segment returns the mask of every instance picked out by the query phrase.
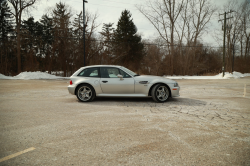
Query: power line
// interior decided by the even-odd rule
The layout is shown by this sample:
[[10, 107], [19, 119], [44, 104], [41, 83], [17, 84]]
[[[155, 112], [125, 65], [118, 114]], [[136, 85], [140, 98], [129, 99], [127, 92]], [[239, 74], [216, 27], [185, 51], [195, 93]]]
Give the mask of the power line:
[[127, 4], [135, 5], [136, 4], [127, 3], [114, 1], [106, 0], [105, 1], [118, 3]]
[[[114, 6], [104, 5], [96, 4], [92, 3], [88, 3], [91, 5], [95, 5], [108, 7], [117, 8], [125, 8], [123, 7]], [[137, 8], [132, 8], [135, 9]], [[131, 8], [131, 7], [130, 6], [130, 8]]]
[[[123, 4], [133, 5], [137, 5], [135, 4], [130, 3], [120, 2], [108, 0], [104, 0], [101, 2], [111, 2]], [[77, 0], [71, 0], [71, 1], [76, 2], [79, 3], [77, 2], [81, 3]], [[98, 5], [100, 5], [99, 3]]]
[[[207, 46], [190, 46], [176, 45], [160, 44], [146, 43], [142, 43], [145, 45], [151, 45], [164, 46], [171, 47], [169, 46], [184, 47], [200, 47], [215, 48], [223, 48], [223, 47]], [[89, 39], [85, 39], [88, 41], [104, 42], [113, 43], [131, 43], [129, 42], [124, 42], [108, 41], [103, 40]], [[51, 37], [53, 38], [68, 39], [72, 39], [79, 40], [79, 38], [77, 37], [66, 37], [56, 36]], [[9, 36], [9, 38], [17, 38], [14, 36]], [[26, 37], [24, 38], [34, 38], [32, 37], [28, 37], [30, 36]], [[39, 37], [40, 39], [45, 37]], [[228, 48], [227, 46], [226, 48]]]

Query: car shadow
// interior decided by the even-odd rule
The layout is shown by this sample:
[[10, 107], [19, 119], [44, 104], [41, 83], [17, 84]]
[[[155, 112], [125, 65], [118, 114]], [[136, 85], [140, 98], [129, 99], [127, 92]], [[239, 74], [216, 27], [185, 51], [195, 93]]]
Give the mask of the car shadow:
[[145, 103], [150, 104], [163, 105], [172, 105], [170, 104], [179, 105], [197, 106], [205, 105], [208, 103], [205, 101], [195, 99], [178, 97], [179, 98], [168, 98], [170, 99], [166, 102], [162, 103], [158, 103], [154, 102], [152, 98], [148, 97], [149, 98], [136, 98], [118, 97], [120, 98], [114, 97], [96, 97], [92, 102], [88, 102], [89, 104], [100, 105], [114, 105], [115, 103], [119, 105], [121, 105], [118, 103], [135, 103], [140, 104], [140, 105]]

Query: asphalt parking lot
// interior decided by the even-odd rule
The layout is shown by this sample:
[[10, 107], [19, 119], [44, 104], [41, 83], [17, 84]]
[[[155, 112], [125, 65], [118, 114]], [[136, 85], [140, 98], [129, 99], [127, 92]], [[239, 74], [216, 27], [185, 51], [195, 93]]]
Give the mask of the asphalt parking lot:
[[228, 165], [250, 165], [250, 77], [240, 79], [216, 80], [177, 80], [181, 88], [180, 97], [171, 99], [165, 103], [156, 103], [150, 98], [97, 98], [93, 102], [85, 103], [78, 102], [76, 97], [69, 94], [67, 90], [68, 80], [0, 80], [0, 165], [75, 165]]

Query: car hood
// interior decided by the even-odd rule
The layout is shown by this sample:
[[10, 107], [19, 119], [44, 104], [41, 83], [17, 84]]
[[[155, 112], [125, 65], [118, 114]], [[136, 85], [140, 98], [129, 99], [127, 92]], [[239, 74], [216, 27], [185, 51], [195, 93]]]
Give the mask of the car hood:
[[176, 83], [176, 81], [163, 77], [150, 75], [139, 75], [141, 76], [137, 76], [133, 78], [137, 81], [149, 81], [150, 82], [158, 80], [156, 81], [162, 81], [170, 83]]

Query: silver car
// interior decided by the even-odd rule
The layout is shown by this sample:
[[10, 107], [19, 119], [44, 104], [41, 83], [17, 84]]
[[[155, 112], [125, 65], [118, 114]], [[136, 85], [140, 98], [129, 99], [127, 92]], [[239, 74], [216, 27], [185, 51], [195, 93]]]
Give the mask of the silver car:
[[72, 95], [76, 95], [79, 101], [86, 102], [92, 101], [96, 97], [152, 97], [155, 102], [163, 102], [167, 101], [171, 97], [178, 97], [180, 88], [177, 82], [163, 77], [146, 75], [138, 75], [132, 71], [122, 66], [106, 65], [97, 65], [93, 66], [87, 66], [81, 68], [73, 74], [70, 78], [70, 85], [68, 86], [68, 90]]

